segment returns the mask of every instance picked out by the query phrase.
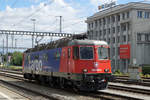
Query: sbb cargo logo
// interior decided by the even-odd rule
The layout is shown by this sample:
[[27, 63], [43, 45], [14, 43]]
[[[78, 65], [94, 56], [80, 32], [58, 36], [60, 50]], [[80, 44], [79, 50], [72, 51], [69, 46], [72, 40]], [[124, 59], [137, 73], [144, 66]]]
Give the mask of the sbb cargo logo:
[[130, 59], [130, 44], [125, 44], [127, 45], [120, 45], [120, 51], [119, 49], [120, 53], [120, 59]]

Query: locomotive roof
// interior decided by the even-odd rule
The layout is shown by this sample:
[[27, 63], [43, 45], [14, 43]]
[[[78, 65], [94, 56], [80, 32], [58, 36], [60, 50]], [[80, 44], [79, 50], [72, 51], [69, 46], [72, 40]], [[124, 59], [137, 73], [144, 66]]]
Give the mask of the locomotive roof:
[[60, 48], [68, 46], [79, 45], [108, 45], [107, 42], [103, 41], [93, 40], [89, 40], [85, 39], [85, 38], [84, 34], [83, 36], [79, 35], [80, 36], [76, 35], [75, 37], [69, 38], [64, 38], [54, 41], [51, 42], [47, 44], [42, 44], [38, 45], [33, 48], [31, 48], [25, 51], [25, 53], [33, 52], [38, 51], [45, 50], [49, 49]]
[[108, 45], [107, 42], [103, 41], [93, 40], [73, 40], [69, 42], [68, 45], [68, 46], [75, 45]]

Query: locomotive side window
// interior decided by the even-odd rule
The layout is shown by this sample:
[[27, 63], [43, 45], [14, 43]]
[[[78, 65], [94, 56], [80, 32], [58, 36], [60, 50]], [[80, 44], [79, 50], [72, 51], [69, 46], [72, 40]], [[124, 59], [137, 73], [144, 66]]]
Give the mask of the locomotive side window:
[[93, 53], [93, 47], [80, 47], [80, 59], [85, 59], [83, 60], [88, 59], [93, 59], [94, 58]]
[[108, 59], [109, 57], [109, 52], [108, 48], [100, 47], [98, 47], [98, 58], [101, 59]]
[[79, 59], [79, 48], [77, 47], [73, 47], [73, 59]]

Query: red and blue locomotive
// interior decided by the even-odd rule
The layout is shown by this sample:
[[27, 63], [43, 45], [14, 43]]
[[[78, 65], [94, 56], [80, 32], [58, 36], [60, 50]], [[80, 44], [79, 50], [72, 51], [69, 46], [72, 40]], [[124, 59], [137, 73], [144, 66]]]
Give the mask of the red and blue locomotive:
[[76, 89], [80, 90], [91, 91], [95, 91], [99, 90], [104, 89], [107, 87], [109, 79], [110, 79], [111, 75], [111, 65], [109, 57], [109, 47], [107, 43], [103, 41], [81, 39], [79, 39], [75, 38], [77, 39], [61, 39], [44, 45], [44, 44], [34, 48], [30, 49], [24, 52], [23, 63], [23, 68], [24, 78], [32, 80], [36, 80], [49, 83], [52, 86], [56, 85], [61, 87], [63, 88], [66, 86], [70, 86]]

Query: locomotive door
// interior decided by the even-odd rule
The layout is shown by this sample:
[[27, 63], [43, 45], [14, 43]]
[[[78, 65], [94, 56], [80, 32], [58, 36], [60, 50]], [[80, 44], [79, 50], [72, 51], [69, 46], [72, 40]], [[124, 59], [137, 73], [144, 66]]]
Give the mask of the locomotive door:
[[71, 48], [68, 48], [68, 52], [67, 63], [67, 72], [70, 73], [70, 69], [71, 59]]

